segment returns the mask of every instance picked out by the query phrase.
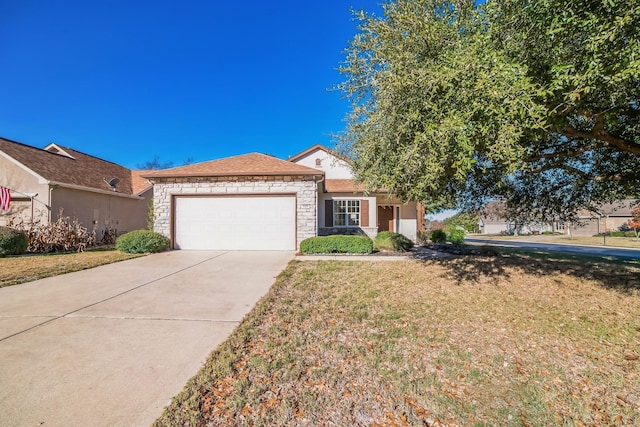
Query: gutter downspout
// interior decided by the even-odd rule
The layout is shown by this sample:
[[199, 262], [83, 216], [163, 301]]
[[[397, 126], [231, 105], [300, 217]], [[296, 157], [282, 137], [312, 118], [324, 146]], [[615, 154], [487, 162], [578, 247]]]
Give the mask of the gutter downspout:
[[49, 191], [48, 210], [48, 223], [50, 224], [52, 220], [52, 195], [54, 188], [54, 186], [50, 184], [49, 187]]

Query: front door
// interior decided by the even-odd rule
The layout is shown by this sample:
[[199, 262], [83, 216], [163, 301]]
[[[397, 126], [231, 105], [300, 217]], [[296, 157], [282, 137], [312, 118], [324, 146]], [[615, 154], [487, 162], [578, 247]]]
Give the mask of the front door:
[[387, 231], [394, 231], [394, 210], [393, 206], [378, 206], [377, 211], [377, 218], [378, 232]]

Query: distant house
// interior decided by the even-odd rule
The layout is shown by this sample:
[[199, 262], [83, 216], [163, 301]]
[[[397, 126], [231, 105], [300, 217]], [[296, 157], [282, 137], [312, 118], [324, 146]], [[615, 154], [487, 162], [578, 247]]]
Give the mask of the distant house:
[[514, 234], [517, 228], [518, 234], [542, 233], [548, 231], [579, 236], [589, 236], [605, 232], [616, 231], [631, 218], [631, 211], [636, 204], [637, 200], [627, 199], [613, 203], [601, 204], [594, 211], [583, 210], [578, 215], [578, 221], [574, 223], [568, 223], [557, 221], [546, 223], [515, 223], [504, 218], [503, 202], [498, 201], [490, 202], [481, 213], [479, 217], [479, 226], [482, 234]]
[[573, 234], [578, 235], [592, 235], [614, 231], [618, 230], [632, 218], [631, 210], [638, 204], [638, 200], [630, 199], [627, 199], [612, 203], [607, 203], [600, 205], [593, 211], [589, 211], [585, 210], [579, 213], [579, 224], [571, 224]]
[[147, 228], [147, 221], [152, 194], [152, 184], [142, 177], [143, 171], [133, 171], [119, 165], [52, 143], [41, 149], [0, 137], [0, 186], [7, 188], [11, 191], [12, 202], [9, 211], [0, 211], [0, 225], [6, 225], [11, 218], [29, 223], [39, 222], [44, 223], [57, 220], [61, 209], [64, 215], [75, 218], [84, 226], [90, 230], [94, 228], [99, 231], [109, 228], [115, 229], [120, 233], [137, 229]]
[[154, 183], [154, 210], [156, 215], [155, 230], [171, 238], [173, 249], [242, 250], [296, 250], [303, 239], [319, 235], [361, 233], [373, 237], [380, 231], [388, 230], [401, 233], [415, 240], [423, 217], [418, 203], [406, 203], [382, 193], [366, 193], [356, 185], [348, 161], [321, 145], [316, 145], [292, 157], [288, 161], [257, 153], [247, 154], [148, 173], [144, 176]]

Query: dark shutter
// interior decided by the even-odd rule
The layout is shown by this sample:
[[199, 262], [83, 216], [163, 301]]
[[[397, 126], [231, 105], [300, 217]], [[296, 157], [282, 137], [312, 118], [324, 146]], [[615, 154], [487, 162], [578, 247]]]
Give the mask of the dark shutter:
[[325, 227], [333, 227], [333, 200], [325, 200]]
[[363, 227], [368, 227], [369, 225], [369, 200], [361, 200], [360, 203], [360, 226]]

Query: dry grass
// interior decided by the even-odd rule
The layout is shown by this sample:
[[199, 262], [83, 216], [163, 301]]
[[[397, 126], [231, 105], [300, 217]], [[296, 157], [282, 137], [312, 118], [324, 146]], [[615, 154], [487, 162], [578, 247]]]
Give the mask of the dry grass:
[[397, 263], [317, 262], [295, 262], [283, 272], [269, 294], [250, 313], [233, 335], [211, 355], [205, 366], [165, 412], [155, 425], [356, 425], [379, 426], [416, 425], [538, 426], [545, 425], [640, 425], [640, 269], [636, 266], [535, 258], [514, 255], [494, 257], [461, 257], [422, 262], [410, 261]]
[[0, 258], [0, 287], [10, 286], [43, 278], [91, 268], [141, 256], [136, 254], [128, 254], [113, 250], [97, 250], [88, 252], [59, 254], [34, 255]]
[[[541, 235], [519, 236], [502, 236], [480, 235], [470, 236], [484, 239], [505, 240], [517, 240], [541, 243], [554, 243], [571, 244], [593, 246], [602, 246], [605, 242], [604, 237], [582, 236], [577, 236], [570, 238], [566, 235]], [[606, 236], [606, 246], [628, 248], [633, 248], [640, 249], [640, 241], [633, 237], [616, 237]]]

